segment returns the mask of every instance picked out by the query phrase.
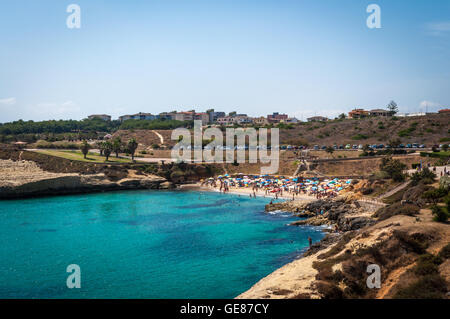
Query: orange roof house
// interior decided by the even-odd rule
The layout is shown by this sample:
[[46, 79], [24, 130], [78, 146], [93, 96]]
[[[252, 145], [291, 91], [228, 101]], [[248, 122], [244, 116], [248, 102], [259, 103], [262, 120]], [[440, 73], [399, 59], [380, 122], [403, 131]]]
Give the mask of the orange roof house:
[[369, 116], [369, 111], [367, 111], [363, 109], [355, 109], [350, 112], [349, 113], [349, 118], [361, 118]]

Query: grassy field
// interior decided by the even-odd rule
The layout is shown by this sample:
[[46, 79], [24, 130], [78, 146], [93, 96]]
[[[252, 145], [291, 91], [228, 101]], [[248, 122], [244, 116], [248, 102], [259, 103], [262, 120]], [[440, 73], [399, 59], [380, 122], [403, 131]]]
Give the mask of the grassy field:
[[[72, 150], [39, 150], [35, 152], [38, 152], [44, 154], [63, 158], [71, 160], [75, 160], [84, 162], [97, 163], [105, 163], [105, 157], [100, 155], [96, 153], [88, 152], [86, 160], [81, 152], [82, 151]], [[115, 155], [110, 155], [108, 162], [113, 163], [132, 163], [131, 159], [125, 158], [116, 158]]]

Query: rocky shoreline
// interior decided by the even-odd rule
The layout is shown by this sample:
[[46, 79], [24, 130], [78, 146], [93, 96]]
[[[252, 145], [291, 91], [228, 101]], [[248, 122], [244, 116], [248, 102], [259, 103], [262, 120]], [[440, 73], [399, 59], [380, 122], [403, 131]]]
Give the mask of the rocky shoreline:
[[[306, 225], [319, 226], [329, 226], [323, 229], [329, 232], [322, 240], [314, 244], [298, 259], [280, 268], [263, 278], [248, 290], [235, 298], [242, 299], [313, 299], [317, 298], [334, 299], [348, 298], [353, 299], [367, 299], [412, 298], [445, 298], [450, 296], [450, 228], [448, 223], [435, 223], [430, 209], [418, 209], [411, 213], [406, 211], [409, 207], [404, 199], [389, 205], [369, 203], [357, 199], [356, 193], [349, 193], [337, 198], [304, 202], [298, 201], [288, 201], [280, 203], [273, 203], [266, 206], [266, 212], [279, 211], [291, 212], [300, 219], [290, 224], [293, 227]], [[368, 265], [378, 264], [381, 270], [381, 288], [371, 290], [366, 284]], [[423, 192], [417, 192], [413, 202], [420, 202], [420, 196]], [[429, 273], [421, 273], [426, 266]], [[405, 192], [404, 198], [409, 196], [411, 192]], [[410, 191], [424, 187], [419, 185]], [[436, 264], [430, 265], [430, 259]]]
[[324, 226], [322, 225], [332, 226], [335, 230], [343, 232], [347, 231], [356, 230], [373, 224], [375, 221], [371, 216], [375, 211], [368, 210], [366, 206], [362, 206], [358, 201], [341, 197], [334, 199], [324, 199], [313, 201], [288, 201], [280, 203], [267, 204], [265, 208], [266, 212], [281, 211], [291, 212], [296, 216], [303, 219], [290, 224], [296, 226], [308, 225], [313, 226]]
[[0, 199], [19, 199], [23, 198], [56, 195], [62, 195], [86, 193], [121, 190], [140, 189], [169, 189], [174, 187], [173, 184], [162, 177], [151, 175], [140, 175], [130, 174], [126, 177], [118, 180], [111, 180], [103, 173], [85, 175], [76, 173], [54, 173], [45, 171], [38, 167], [35, 162], [25, 161], [0, 160]]

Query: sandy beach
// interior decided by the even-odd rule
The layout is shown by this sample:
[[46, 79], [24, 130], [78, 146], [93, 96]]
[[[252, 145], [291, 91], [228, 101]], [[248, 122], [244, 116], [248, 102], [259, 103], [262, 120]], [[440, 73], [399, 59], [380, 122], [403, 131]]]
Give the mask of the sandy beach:
[[[221, 192], [219, 187], [201, 185], [201, 183], [196, 184], [192, 184], [180, 185], [179, 188], [182, 189], [198, 190], [203, 191]], [[253, 192], [251, 188], [233, 187], [231, 186], [225, 194], [242, 195], [253, 196]], [[317, 200], [316, 197], [304, 194], [294, 195], [294, 201], [312, 201]], [[255, 192], [256, 197], [276, 198], [275, 193], [266, 193], [262, 190], [257, 189]], [[285, 192], [282, 196], [278, 194], [278, 199], [289, 200], [293, 199], [293, 195]]]

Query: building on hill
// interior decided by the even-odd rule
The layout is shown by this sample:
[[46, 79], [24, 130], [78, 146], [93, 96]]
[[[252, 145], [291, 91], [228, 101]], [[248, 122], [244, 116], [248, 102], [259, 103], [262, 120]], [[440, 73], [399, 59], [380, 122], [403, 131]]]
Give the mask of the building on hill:
[[180, 121], [192, 121], [194, 120], [194, 116], [195, 112], [189, 111], [187, 112], [178, 112], [174, 114], [174, 119]]
[[295, 124], [293, 123], [298, 123], [299, 121], [297, 118], [293, 117], [292, 118], [288, 118], [285, 122], [286, 123], [290, 123]]
[[195, 121], [196, 120], [200, 120], [202, 123], [202, 125], [207, 125], [210, 121], [210, 117], [208, 113], [200, 112], [202, 113], [195, 113], [193, 116]]
[[260, 126], [264, 126], [269, 124], [269, 122], [267, 118], [262, 116], [261, 117], [255, 118], [253, 118], [253, 124]]
[[438, 113], [441, 114], [450, 114], [450, 109], [441, 109], [443, 110], [439, 110]]
[[253, 119], [249, 117], [245, 114], [235, 114], [237, 115], [227, 116], [221, 117], [217, 119], [217, 123], [221, 125], [230, 126], [236, 124], [241, 125], [245, 125], [253, 123]]
[[150, 113], [146, 113], [140, 112], [139, 113], [130, 115], [124, 115], [119, 117], [119, 119], [121, 122], [132, 119], [135, 120], [152, 120], [156, 119], [156, 116]]
[[220, 112], [212, 111], [208, 113], [209, 115], [209, 121], [210, 123], [214, 123], [218, 121], [216, 120], [221, 117], [225, 117], [226, 116], [225, 112]]
[[227, 126], [235, 124], [234, 123], [234, 117], [232, 116], [226, 116], [222, 117], [219, 117], [217, 120], [217, 122], [218, 124]]
[[95, 115], [90, 115], [89, 114], [88, 119], [100, 119], [106, 121], [111, 121], [111, 117], [110, 115], [102, 114], [93, 114]]
[[369, 113], [370, 116], [391, 116], [392, 114], [392, 112], [387, 110], [381, 109], [373, 109], [375, 110], [370, 110]]
[[252, 122], [252, 118], [249, 117], [245, 114], [236, 114], [238, 115], [234, 116], [234, 123], [241, 125], [251, 124]]
[[328, 118], [321, 116], [316, 116], [308, 118], [307, 117], [307, 121], [310, 122], [324, 122], [328, 121]]
[[174, 119], [176, 112], [162, 112], [157, 115], [157, 118], [161, 120], [174, 120]]
[[369, 116], [369, 111], [367, 111], [363, 109], [355, 109], [350, 112], [349, 113], [349, 118], [357, 119], [359, 118], [363, 118]]
[[270, 123], [280, 123], [282, 121], [286, 121], [288, 119], [288, 115], [284, 114], [279, 114], [278, 112], [274, 112], [272, 115], [268, 115], [267, 118], [267, 119], [269, 122]]

